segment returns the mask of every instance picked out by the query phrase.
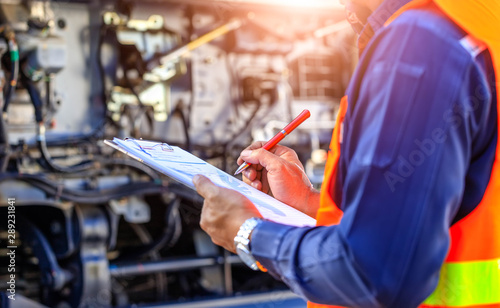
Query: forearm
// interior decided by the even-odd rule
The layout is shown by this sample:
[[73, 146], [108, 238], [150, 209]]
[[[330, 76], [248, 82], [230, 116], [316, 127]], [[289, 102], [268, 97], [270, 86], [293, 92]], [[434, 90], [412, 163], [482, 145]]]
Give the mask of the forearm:
[[353, 259], [348, 246], [336, 227], [296, 228], [271, 222], [264, 222], [253, 232], [251, 245], [252, 253], [261, 264], [267, 268], [269, 273], [285, 282], [295, 293], [311, 301], [318, 303], [342, 305], [349, 307], [381, 307], [375, 297], [376, 292], [368, 285], [364, 275]]

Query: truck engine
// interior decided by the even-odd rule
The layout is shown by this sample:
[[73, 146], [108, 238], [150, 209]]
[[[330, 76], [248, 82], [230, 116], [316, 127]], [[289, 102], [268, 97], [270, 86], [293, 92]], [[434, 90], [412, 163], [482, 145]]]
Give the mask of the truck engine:
[[289, 291], [285, 284], [262, 272], [255, 272], [245, 266], [237, 256], [215, 245], [198, 225], [203, 199], [194, 191], [105, 145], [103, 139], [134, 137], [177, 145], [231, 174], [238, 168], [236, 161], [241, 151], [254, 141], [268, 140], [303, 109], [309, 109], [312, 117], [281, 143], [297, 151], [311, 181], [317, 187], [321, 186], [324, 165], [338, 107], [355, 65], [357, 57], [356, 39], [340, 5], [334, 0], [284, 1], [238, 0], [0, 0], [0, 107], [2, 111], [0, 128], [0, 307], [305, 307], [305, 302]]

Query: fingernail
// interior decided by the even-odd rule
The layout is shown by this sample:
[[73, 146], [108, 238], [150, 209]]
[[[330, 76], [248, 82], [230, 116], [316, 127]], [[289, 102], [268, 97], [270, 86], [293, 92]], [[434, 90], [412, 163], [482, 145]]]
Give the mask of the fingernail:
[[247, 157], [250, 156], [251, 156], [252, 152], [252, 150], [245, 150], [243, 151], [242, 151], [240, 155], [243, 156]]

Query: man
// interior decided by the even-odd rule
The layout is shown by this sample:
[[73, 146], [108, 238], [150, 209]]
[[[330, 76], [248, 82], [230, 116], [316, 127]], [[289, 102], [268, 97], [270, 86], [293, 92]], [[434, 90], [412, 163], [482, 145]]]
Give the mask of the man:
[[294, 292], [315, 303], [353, 307], [415, 307], [423, 304], [428, 307], [500, 307], [500, 162], [500, 149], [498, 145], [498, 84], [500, 68], [500, 37], [496, 29], [500, 23], [500, 4], [493, 0], [462, 1], [438, 0], [355, 0], [345, 2], [350, 22], [360, 35], [360, 61], [347, 92], [349, 104], [343, 100], [333, 137], [321, 193], [313, 190], [295, 153], [286, 147], [278, 146], [268, 152], [261, 149], [262, 143], [256, 143], [241, 153], [238, 163], [245, 161], [254, 164], [243, 173], [246, 182], [315, 218], [322, 227], [298, 228], [252, 218], [260, 216], [251, 203], [238, 193], [217, 187], [203, 176], [195, 176], [194, 183], [205, 201], [200, 224], [216, 244], [234, 252], [236, 244], [251, 251], [241, 253], [248, 264], [257, 261], [274, 276], [284, 281]]

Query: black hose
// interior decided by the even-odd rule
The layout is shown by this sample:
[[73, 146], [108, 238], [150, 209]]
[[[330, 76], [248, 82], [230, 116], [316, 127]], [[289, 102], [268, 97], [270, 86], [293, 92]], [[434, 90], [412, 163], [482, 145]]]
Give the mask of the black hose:
[[43, 102], [38, 89], [33, 81], [23, 74], [22, 75], [22, 80], [23, 84], [27, 90], [35, 110], [35, 119], [39, 126], [39, 129], [37, 137], [37, 145], [41, 154], [42, 164], [43, 166], [51, 171], [62, 173], [72, 173], [81, 172], [89, 169], [94, 166], [94, 162], [89, 160], [85, 161], [73, 166], [60, 166], [54, 162], [48, 150], [46, 142], [43, 112]]
[[[148, 108], [152, 108], [145, 105], [142, 101], [140, 97], [138, 92], [135, 89], [131, 81], [128, 76], [127, 72], [125, 71], [123, 75], [128, 88], [129, 88], [132, 93], [136, 98], [140, 109], [142, 111], [141, 114], [137, 115], [136, 116], [135, 120], [131, 118], [133, 125], [133, 129], [134, 133], [136, 132], [140, 133], [140, 123], [141, 117], [145, 115], [150, 129], [151, 135], [154, 131], [154, 120], [153, 116], [149, 111], [148, 113]], [[137, 134], [136, 133], [134, 137], [141, 137]]]
[[131, 159], [125, 159], [111, 158], [109, 159], [105, 159], [100, 161], [101, 164], [105, 166], [118, 165], [116, 166], [121, 165], [130, 167], [142, 172], [149, 176], [153, 181], [161, 181], [161, 179], [157, 172], [145, 165], [141, 163]]
[[21, 79], [24, 86], [28, 92], [29, 95], [35, 110], [35, 119], [37, 123], [43, 123], [43, 114], [42, 110], [43, 108], [43, 104], [40, 93], [39, 92], [34, 82], [27, 77], [23, 73], [22, 75], [22, 79]]
[[181, 117], [185, 139], [185, 145], [184, 149], [185, 149], [189, 152], [191, 152], [191, 143], [189, 131], [189, 125], [188, 118], [184, 113], [182, 109], [182, 104], [177, 104], [176, 108], [174, 109], [173, 114], [177, 114]]
[[110, 158], [104, 158], [98, 157], [94, 159], [95, 165], [95, 169], [86, 170], [78, 173], [74, 173], [74, 175], [79, 177], [83, 177], [96, 176], [97, 172], [101, 172], [108, 169], [105, 167], [118, 166], [125, 166], [136, 170], [143, 173], [149, 177], [154, 181], [161, 181], [159, 174], [149, 167], [143, 164], [132, 159]]
[[84, 161], [76, 165], [70, 166], [61, 166], [55, 163], [52, 158], [48, 150], [44, 134], [39, 134], [37, 142], [41, 154], [41, 158], [44, 166], [51, 171], [62, 173], [76, 173], [85, 171], [90, 169], [95, 166], [95, 162], [90, 160]]
[[47, 179], [39, 175], [17, 174], [11, 174], [5, 173], [0, 176], [0, 182], [10, 180], [16, 180], [25, 182], [35, 187], [40, 189], [57, 200], [61, 199], [64, 200], [78, 203], [91, 204], [103, 204], [108, 202], [113, 199], [119, 199], [131, 196], [154, 194], [160, 194], [170, 192], [169, 187], [157, 182], [144, 182], [132, 183], [109, 189], [103, 190], [86, 191], [69, 189], [65, 187], [61, 183], [57, 183]]
[[[67, 136], [51, 138], [46, 140], [47, 147], [66, 146], [70, 145], [75, 146], [85, 143], [92, 142], [99, 140], [104, 138], [103, 133], [103, 128], [107, 121], [104, 119], [101, 124], [97, 125], [91, 133], [85, 134], [78, 134]], [[28, 148], [33, 148], [34, 145], [28, 145], [27, 144]]]
[[[50, 155], [48, 151], [49, 141], [45, 140], [46, 141], [37, 141], [36, 147], [41, 151], [41, 157], [43, 161], [44, 167], [54, 170], [55, 168], [64, 169], [65, 173], [70, 173], [73, 175], [82, 177], [94, 175], [96, 171], [101, 171], [110, 166], [125, 166], [136, 170], [150, 177], [154, 181], [159, 181], [161, 179], [158, 173], [148, 166], [129, 158], [122, 158], [110, 157], [96, 156], [91, 160], [93, 161], [87, 160], [72, 166], [63, 167], [53, 164], [52, 159], [49, 159]], [[76, 137], [64, 138], [50, 141], [50, 146], [77, 146], [81, 143], [89, 141], [94, 133], [77, 138]], [[25, 145], [18, 145], [10, 155], [11, 156], [18, 156], [25, 149]], [[33, 148], [33, 145], [26, 147], [29, 148]], [[0, 121], [0, 133], [2, 124]], [[0, 155], [1, 153], [1, 141], [0, 144]], [[2, 139], [0, 134], [0, 141]]]
[[247, 119], [245, 123], [240, 130], [234, 133], [223, 145], [225, 147], [226, 147], [233, 142], [244, 132], [248, 129], [251, 123], [254, 119], [259, 111], [261, 107], [261, 104], [259, 103], [251, 115]]

